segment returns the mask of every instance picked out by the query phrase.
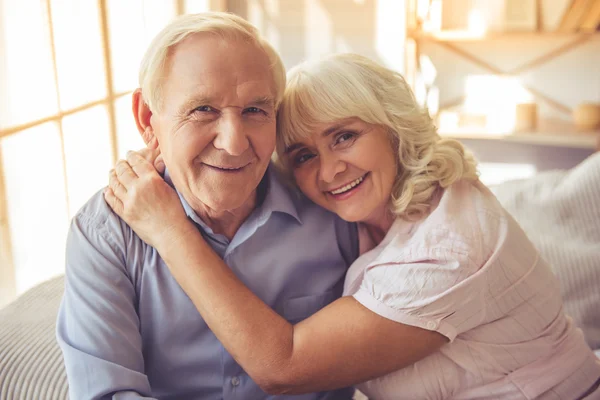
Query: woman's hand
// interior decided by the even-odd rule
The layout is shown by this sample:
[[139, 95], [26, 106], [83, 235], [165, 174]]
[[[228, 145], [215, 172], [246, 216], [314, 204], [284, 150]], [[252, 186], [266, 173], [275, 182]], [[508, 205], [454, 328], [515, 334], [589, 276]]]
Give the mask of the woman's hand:
[[136, 233], [143, 240], [150, 245], [158, 249], [162, 246], [169, 245], [180, 238], [188, 229], [195, 228], [188, 220], [179, 198], [174, 189], [168, 185], [155, 169], [155, 165], [160, 168], [155, 161], [160, 153], [157, 149], [147, 148], [138, 152], [128, 152], [125, 160], [119, 160], [114, 169], [109, 172], [109, 185], [104, 192], [104, 196], [107, 203]]

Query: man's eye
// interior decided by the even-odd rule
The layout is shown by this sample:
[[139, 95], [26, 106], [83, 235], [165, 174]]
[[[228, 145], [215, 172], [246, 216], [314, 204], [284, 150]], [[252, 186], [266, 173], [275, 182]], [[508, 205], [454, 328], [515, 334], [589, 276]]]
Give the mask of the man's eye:
[[266, 113], [263, 110], [257, 107], [249, 107], [244, 110], [244, 112], [245, 112], [253, 114], [260, 113]]
[[215, 111], [212, 107], [207, 105], [202, 105], [204, 106], [200, 106], [194, 109], [194, 111], [205, 112], [211, 112]]

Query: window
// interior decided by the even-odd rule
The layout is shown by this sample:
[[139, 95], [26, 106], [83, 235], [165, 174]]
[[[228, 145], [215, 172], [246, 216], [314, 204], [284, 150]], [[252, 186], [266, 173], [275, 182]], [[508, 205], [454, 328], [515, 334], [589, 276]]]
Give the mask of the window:
[[206, 11], [222, 2], [215, 0], [179, 0], [165, 1], [143, 0], [103, 0], [91, 1], [69, 0], [0, 0], [0, 306], [39, 282], [63, 272], [65, 240], [70, 219], [92, 194], [107, 183], [107, 171], [126, 150], [142, 147], [131, 113], [131, 91], [137, 87], [137, 69], [143, 53], [152, 37], [174, 16], [182, 13]]

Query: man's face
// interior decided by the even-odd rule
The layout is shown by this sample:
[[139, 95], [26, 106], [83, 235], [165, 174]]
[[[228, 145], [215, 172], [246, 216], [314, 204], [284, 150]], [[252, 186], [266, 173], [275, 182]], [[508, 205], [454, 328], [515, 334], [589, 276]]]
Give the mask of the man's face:
[[163, 106], [160, 113], [152, 114], [151, 123], [167, 168], [176, 187], [195, 210], [206, 208], [218, 212], [234, 210], [254, 202], [257, 187], [265, 172], [275, 145], [276, 127], [275, 92], [268, 58], [261, 50], [250, 44], [236, 41], [225, 41], [206, 34], [196, 34], [187, 38], [174, 48], [168, 60], [162, 94]]

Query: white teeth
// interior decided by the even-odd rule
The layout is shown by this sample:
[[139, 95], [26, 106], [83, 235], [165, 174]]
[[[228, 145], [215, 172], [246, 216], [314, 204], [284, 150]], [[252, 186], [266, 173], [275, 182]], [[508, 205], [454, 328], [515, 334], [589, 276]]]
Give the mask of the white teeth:
[[343, 187], [336, 190], [329, 192], [334, 195], [335, 195], [343, 193], [353, 188], [362, 182], [364, 178], [364, 176], [363, 176], [348, 184]]

